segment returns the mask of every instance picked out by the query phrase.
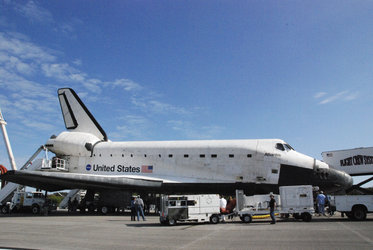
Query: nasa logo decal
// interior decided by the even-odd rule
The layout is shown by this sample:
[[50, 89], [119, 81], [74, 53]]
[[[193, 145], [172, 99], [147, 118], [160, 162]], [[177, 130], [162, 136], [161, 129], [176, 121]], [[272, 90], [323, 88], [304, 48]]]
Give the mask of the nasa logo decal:
[[86, 167], [86, 170], [89, 171], [91, 170], [91, 165], [89, 163]]

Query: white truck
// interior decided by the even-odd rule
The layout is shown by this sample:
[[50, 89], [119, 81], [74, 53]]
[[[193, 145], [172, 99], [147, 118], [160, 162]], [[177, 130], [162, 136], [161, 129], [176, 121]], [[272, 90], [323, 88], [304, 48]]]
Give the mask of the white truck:
[[26, 211], [30, 211], [34, 214], [38, 214], [40, 213], [42, 209], [48, 209], [49, 212], [55, 209], [55, 207], [49, 200], [45, 198], [42, 192], [32, 192], [20, 191], [16, 191], [13, 196], [10, 202], [7, 202], [7, 206], [3, 208], [3, 213], [9, 212]]
[[335, 206], [335, 210], [346, 214], [346, 215], [349, 219], [358, 220], [365, 220], [367, 215], [367, 213], [372, 213], [373, 211], [373, 195], [337, 195], [331, 198], [334, 198], [332, 199], [331, 204]]
[[198, 195], [167, 195], [161, 196], [160, 209], [160, 223], [164, 225], [175, 225], [178, 221], [183, 222], [193, 221], [198, 222], [207, 222], [209, 221], [214, 224], [218, 223], [220, 219], [220, 202], [219, 195], [215, 194], [200, 194]]
[[[283, 186], [279, 188], [280, 192], [280, 195], [273, 194], [277, 205], [275, 210], [275, 214], [283, 214], [287, 215], [292, 214], [297, 219], [301, 219], [304, 221], [308, 222], [312, 220], [312, 214], [314, 213], [313, 192], [312, 186], [308, 185], [303, 185], [299, 186]], [[245, 196], [242, 190], [236, 190], [236, 197], [237, 201], [236, 212], [242, 221], [249, 224], [254, 216], [269, 215], [269, 203], [270, 199], [269, 195], [263, 195]]]
[[[373, 174], [373, 147], [360, 147], [362, 148], [357, 148], [342, 150], [338, 150], [323, 152], [322, 154], [324, 162], [325, 162], [335, 169], [344, 171], [352, 176], [370, 176]], [[367, 213], [373, 212], [373, 195], [367, 190], [361, 187], [363, 185], [373, 180], [373, 178], [372, 177], [355, 185], [353, 188], [368, 194], [364, 195], [337, 195], [332, 197], [331, 204], [333, 208], [335, 205], [335, 210], [346, 214], [348, 218], [356, 220], [365, 220]]]

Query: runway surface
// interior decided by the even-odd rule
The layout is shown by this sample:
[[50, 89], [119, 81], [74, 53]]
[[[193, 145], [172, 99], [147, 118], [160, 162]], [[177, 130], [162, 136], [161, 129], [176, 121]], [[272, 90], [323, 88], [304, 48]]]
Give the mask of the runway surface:
[[368, 216], [368, 220], [360, 222], [341, 218], [339, 214], [332, 217], [314, 217], [311, 222], [294, 221], [293, 219], [285, 220], [280, 220], [274, 225], [269, 224], [269, 220], [255, 220], [249, 224], [244, 224], [238, 219], [215, 225], [209, 224], [197, 224], [193, 223], [181, 224], [172, 227], [166, 226], [161, 226], [157, 216], [148, 216], [146, 221], [132, 222], [129, 216], [125, 215], [104, 216], [98, 215], [81, 215], [77, 214], [69, 216], [64, 213], [46, 216], [26, 216], [22, 215], [0, 216], [0, 249], [112, 249], [260, 249], [373, 249], [373, 214]]

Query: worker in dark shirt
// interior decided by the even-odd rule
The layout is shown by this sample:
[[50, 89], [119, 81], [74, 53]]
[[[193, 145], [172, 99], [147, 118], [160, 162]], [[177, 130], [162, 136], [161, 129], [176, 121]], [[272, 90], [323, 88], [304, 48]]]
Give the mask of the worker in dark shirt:
[[275, 201], [274, 196], [272, 193], [270, 196], [269, 209], [270, 207], [270, 215], [272, 220], [271, 224], [275, 224], [276, 222], [276, 221], [275, 217], [274, 212], [276, 205], [276, 199]]

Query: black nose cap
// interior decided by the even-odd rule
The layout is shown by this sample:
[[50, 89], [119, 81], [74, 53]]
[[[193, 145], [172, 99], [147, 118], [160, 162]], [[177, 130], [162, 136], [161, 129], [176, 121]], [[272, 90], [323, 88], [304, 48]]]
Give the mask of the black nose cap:
[[324, 190], [330, 192], [346, 190], [353, 186], [353, 180], [351, 176], [344, 172], [330, 168], [315, 168], [313, 178], [312, 178], [314, 186], [318, 186]]
[[329, 172], [331, 177], [335, 182], [335, 186], [339, 187], [344, 190], [346, 190], [353, 186], [353, 180], [351, 176], [346, 173], [345, 172], [329, 168]]

